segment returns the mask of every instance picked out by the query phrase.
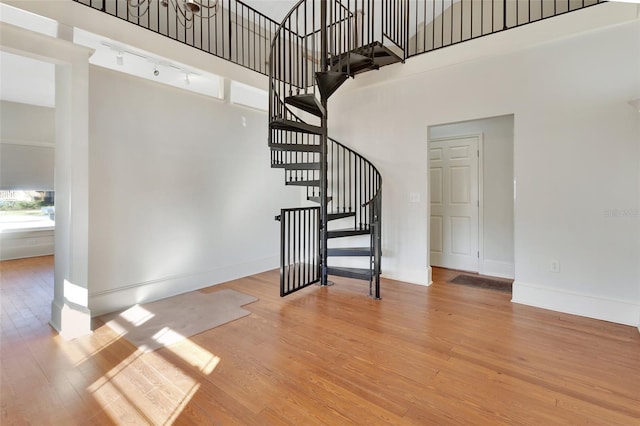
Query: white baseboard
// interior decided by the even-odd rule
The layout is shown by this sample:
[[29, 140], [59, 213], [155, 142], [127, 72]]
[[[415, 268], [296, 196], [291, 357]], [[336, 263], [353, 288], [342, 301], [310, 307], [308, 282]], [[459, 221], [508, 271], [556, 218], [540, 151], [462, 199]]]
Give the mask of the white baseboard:
[[597, 296], [565, 291], [549, 287], [515, 281], [513, 287], [512, 302], [596, 319], [627, 325], [640, 327], [639, 321], [640, 315], [640, 303], [604, 298]]
[[480, 267], [480, 274], [489, 276], [513, 279], [515, 275], [515, 270], [513, 262], [495, 261], [486, 259], [481, 262]]
[[51, 229], [45, 230], [35, 230], [8, 232], [0, 234], [0, 260], [7, 260], [24, 258], [51, 255], [54, 254], [54, 235], [55, 231]]
[[[279, 267], [279, 257], [275, 256], [214, 269], [194, 274], [185, 274], [124, 286], [95, 293], [89, 295], [89, 304], [93, 317], [125, 309], [135, 304], [151, 302], [157, 300], [200, 289], [273, 269]], [[275, 287], [274, 292], [279, 291]]]
[[427, 271], [427, 286], [429, 286], [433, 284], [433, 281], [432, 276], [433, 270], [431, 266], [428, 266]]
[[413, 273], [407, 273], [405, 270], [397, 271], [382, 270], [382, 277], [393, 280], [400, 281], [408, 283], [420, 285], [427, 286], [431, 284], [431, 270], [429, 266], [429, 270], [425, 271], [416, 271]]
[[68, 301], [60, 302], [54, 299], [51, 306], [51, 316], [50, 325], [66, 340], [71, 340], [92, 333], [91, 328], [91, 313], [89, 309], [75, 304]]

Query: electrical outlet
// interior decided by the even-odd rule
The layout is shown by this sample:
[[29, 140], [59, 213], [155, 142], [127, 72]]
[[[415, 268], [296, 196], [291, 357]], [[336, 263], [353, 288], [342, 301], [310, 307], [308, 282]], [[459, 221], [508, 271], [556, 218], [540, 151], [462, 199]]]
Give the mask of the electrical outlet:
[[413, 203], [419, 203], [421, 198], [420, 195], [421, 194], [417, 192], [413, 192], [409, 194], [409, 201]]
[[550, 268], [551, 272], [558, 273], [560, 272], [560, 264], [558, 260], [552, 260], [550, 266]]

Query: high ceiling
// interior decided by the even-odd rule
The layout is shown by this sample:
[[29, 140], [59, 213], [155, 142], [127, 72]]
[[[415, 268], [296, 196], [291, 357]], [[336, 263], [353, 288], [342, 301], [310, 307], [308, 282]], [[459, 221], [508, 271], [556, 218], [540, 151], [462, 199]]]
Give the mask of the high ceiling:
[[[0, 51], [0, 99], [15, 102], [51, 107], [55, 104], [55, 68], [52, 64]], [[24, 26], [31, 28], [35, 31], [48, 33], [42, 29], [48, 28], [55, 33], [56, 26], [54, 21], [13, 8], [1, 3], [0, 7], [3, 16], [2, 20], [9, 22], [19, 22]], [[246, 4], [276, 21], [280, 22], [293, 6], [298, 3], [298, 0], [243, 0]], [[84, 37], [83, 44], [96, 50], [93, 62], [104, 67], [109, 59], [115, 60], [115, 53], [103, 44], [99, 36], [90, 38]], [[146, 70], [139, 69], [125, 70], [132, 67], [137, 60], [144, 68], [145, 62], [134, 56], [126, 55], [124, 64], [116, 70], [143, 77]], [[203, 78], [205, 73], [196, 71], [191, 76], [192, 83], [187, 89], [197, 91], [198, 82]], [[171, 78], [175, 80], [179, 78], [171, 74], [176, 74], [175, 65], [166, 68], [156, 80]], [[165, 84], [175, 85], [170, 82]], [[154, 65], [146, 64], [151, 67]]]
[[[99, 35], [76, 29], [74, 33], [74, 42], [96, 50], [89, 61], [92, 64], [194, 92], [216, 97], [219, 90], [218, 77], [211, 74], [143, 51], [127, 45], [116, 43]], [[53, 64], [6, 52], [0, 50], [0, 100], [50, 107], [55, 107], [55, 68]], [[54, 35], [58, 29], [55, 21], [0, 3], [0, 20], [27, 28], [48, 35]], [[292, 7], [293, 1], [275, 1], [253, 0], [251, 6], [261, 7], [264, 12], [276, 13], [284, 7]], [[122, 57], [122, 61], [117, 62], [118, 51]], [[157, 67], [159, 74], [154, 76], [154, 71]]]

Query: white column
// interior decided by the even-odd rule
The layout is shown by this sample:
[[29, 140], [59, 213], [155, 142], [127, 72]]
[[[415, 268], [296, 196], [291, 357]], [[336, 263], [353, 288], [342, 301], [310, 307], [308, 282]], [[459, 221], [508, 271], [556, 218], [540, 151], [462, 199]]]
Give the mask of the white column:
[[[0, 21], [0, 46], [2, 50], [56, 64], [56, 140], [55, 173], [56, 209], [54, 297], [52, 303], [52, 315], [50, 323], [63, 337], [71, 339], [91, 332], [91, 317], [88, 305], [88, 182], [89, 175], [88, 164], [88, 77], [90, 49], [75, 45], [71, 41], [39, 34]], [[70, 38], [70, 28], [59, 28], [58, 37]]]

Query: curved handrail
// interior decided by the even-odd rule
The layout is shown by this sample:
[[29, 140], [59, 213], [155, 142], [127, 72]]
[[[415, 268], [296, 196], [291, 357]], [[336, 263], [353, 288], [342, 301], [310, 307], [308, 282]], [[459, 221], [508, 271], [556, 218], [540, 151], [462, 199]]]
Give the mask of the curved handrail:
[[285, 26], [286, 21], [288, 20], [301, 4], [302, 4], [309, 0], [299, 0], [292, 8], [282, 20], [279, 25], [271, 41], [270, 47], [269, 62], [269, 114], [270, 120], [273, 116], [272, 111], [272, 106], [273, 93], [276, 93], [279, 100], [280, 97], [276, 90], [274, 86], [274, 80], [275, 82], [274, 73], [275, 73], [273, 55], [274, 57], [274, 51], [282, 31]]
[[[281, 119], [290, 120], [307, 124], [307, 120], [298, 115], [284, 100], [285, 92], [316, 93], [317, 85], [314, 81], [310, 86], [301, 83], [317, 68], [309, 62], [299, 65], [295, 64], [295, 59], [309, 60], [309, 53], [312, 60], [323, 54], [317, 52], [318, 42], [310, 52], [301, 53], [309, 41], [299, 36], [300, 26], [313, 37], [317, 36], [318, 28], [317, 14], [312, 18], [310, 32], [306, 26], [309, 18], [303, 12], [315, 9], [318, 0], [299, 0], [285, 16], [272, 39], [269, 61], [270, 74], [269, 95], [269, 120]], [[331, 159], [327, 172], [329, 180], [335, 177], [342, 184], [332, 186], [332, 195], [334, 199], [334, 208], [351, 209], [361, 207], [366, 208], [359, 216], [368, 216], [366, 213], [374, 201], [379, 198], [382, 180], [379, 170], [365, 157], [335, 139], [328, 137], [330, 144], [327, 148], [338, 155]], [[313, 137], [295, 137], [273, 128], [270, 132], [270, 141], [279, 143], [310, 144], [318, 143]], [[314, 180], [320, 178], [317, 171], [285, 171], [285, 181], [290, 182], [301, 180]], [[272, 165], [300, 162], [301, 156], [296, 154], [273, 154]], [[343, 22], [345, 13], [348, 18], [352, 13], [339, 2], [335, 2], [335, 7], [344, 10], [333, 16]], [[345, 180], [356, 185], [361, 185], [356, 188], [345, 188]], [[361, 223], [367, 224], [370, 220], [365, 217], [360, 217]], [[315, 190], [311, 189], [307, 193], [315, 197]], [[300, 24], [300, 18], [305, 22]], [[302, 18], [298, 16], [302, 11]]]
[[[382, 185], [382, 177], [376, 166], [369, 160], [351, 148], [331, 137], [327, 137], [329, 141], [350, 153], [358, 160], [362, 160], [366, 165], [368, 167], [372, 169], [374, 173], [374, 177], [377, 183], [376, 186], [376, 192], [372, 195], [370, 199], [361, 204], [362, 207], [369, 205], [377, 199], [381, 191]], [[279, 99], [277, 100], [282, 104], [282, 108], [295, 120], [303, 123], [307, 122], [301, 118]]]
[[365, 161], [368, 166], [372, 168], [375, 173], [375, 176], [378, 181], [378, 187], [376, 192], [371, 199], [362, 204], [362, 206], [368, 205], [374, 201], [378, 197], [381, 192], [382, 184], [382, 177], [379, 171], [376, 166], [372, 163], [368, 159], [357, 152], [336, 140], [330, 137], [328, 137], [329, 140], [344, 149]]
[[[340, 0], [298, 0], [283, 18], [279, 26], [275, 31], [270, 44], [269, 59], [269, 113], [271, 118], [282, 117], [284, 112], [274, 98], [282, 98], [287, 96], [312, 93], [316, 94], [319, 90], [315, 80], [318, 72], [327, 71], [327, 63], [329, 56], [335, 60], [329, 66], [334, 67], [344, 66], [348, 70], [350, 65], [346, 54], [354, 48], [354, 14]], [[332, 40], [327, 47], [326, 39]], [[326, 10], [322, 8], [326, 1]]]

